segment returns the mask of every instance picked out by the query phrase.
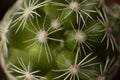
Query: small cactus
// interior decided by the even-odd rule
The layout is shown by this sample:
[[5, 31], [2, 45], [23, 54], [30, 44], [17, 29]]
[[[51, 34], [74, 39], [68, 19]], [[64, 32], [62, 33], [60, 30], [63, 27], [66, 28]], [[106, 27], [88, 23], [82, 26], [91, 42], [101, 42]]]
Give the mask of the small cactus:
[[119, 29], [120, 19], [120, 10], [119, 12], [120, 6], [117, 5], [110, 9], [100, 0], [44, 0], [21, 0], [16, 2], [17, 9], [15, 5], [10, 11], [12, 11], [6, 15], [0, 25], [0, 49], [1, 63], [3, 63], [4, 69], [9, 80], [109, 80], [109, 71], [117, 58], [117, 55], [119, 55], [119, 48], [114, 33], [115, 29]]

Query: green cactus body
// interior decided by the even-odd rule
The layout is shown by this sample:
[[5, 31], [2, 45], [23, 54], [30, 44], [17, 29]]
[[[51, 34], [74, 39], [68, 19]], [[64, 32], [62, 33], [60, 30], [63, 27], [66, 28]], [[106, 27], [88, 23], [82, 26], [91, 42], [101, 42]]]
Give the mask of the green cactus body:
[[[118, 54], [117, 47], [118, 46], [115, 40], [115, 37], [113, 33], [114, 29], [116, 29], [116, 25], [119, 27], [120, 22], [118, 21], [120, 18], [118, 18], [120, 12], [114, 9], [120, 9], [115, 7], [110, 11], [105, 9], [105, 5], [99, 5], [101, 1], [93, 0], [38, 0], [24, 0], [20, 5], [14, 12], [10, 17], [12, 20], [9, 24], [7, 36], [6, 35], [6, 31], [0, 26], [0, 48], [1, 53], [9, 53], [5, 63], [10, 64], [7, 69], [11, 71], [11, 75], [17, 80], [106, 80], [108, 77], [108, 73], [111, 66], [114, 62], [113, 56], [115, 59]], [[10, 42], [7, 47], [7, 41]], [[110, 14], [108, 13], [114, 11]]]

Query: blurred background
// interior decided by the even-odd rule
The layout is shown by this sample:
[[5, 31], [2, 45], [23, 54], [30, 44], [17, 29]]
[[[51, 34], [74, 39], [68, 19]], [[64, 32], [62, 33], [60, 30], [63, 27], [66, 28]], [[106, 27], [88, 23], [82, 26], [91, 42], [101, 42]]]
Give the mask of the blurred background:
[[[2, 19], [7, 10], [10, 8], [10, 6], [12, 6], [15, 3], [16, 0], [0, 0], [0, 22]], [[120, 5], [120, 0], [104, 0], [104, 2], [107, 6], [111, 8], [113, 4], [114, 5], [114, 4], [119, 4]], [[6, 76], [0, 64], [0, 80], [7, 80]], [[120, 68], [118, 69], [118, 73], [115, 75], [115, 77], [113, 78], [113, 80], [120, 80]], [[118, 36], [115, 38], [118, 39], [118, 42], [120, 42], [120, 37]], [[103, 1], [103, 0], [102, 0]], [[119, 59], [120, 60], [120, 59]], [[120, 61], [119, 62], [120, 62]], [[111, 74], [112, 74], [112, 73]]]

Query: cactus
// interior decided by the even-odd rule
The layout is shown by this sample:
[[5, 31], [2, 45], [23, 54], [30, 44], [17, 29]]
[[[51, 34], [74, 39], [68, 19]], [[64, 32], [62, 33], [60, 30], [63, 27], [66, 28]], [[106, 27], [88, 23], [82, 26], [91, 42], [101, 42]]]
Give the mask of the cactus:
[[96, 0], [21, 0], [16, 2], [16, 6], [12, 7], [11, 9], [4, 18], [4, 19], [0, 24], [0, 49], [1, 63], [4, 63], [3, 66], [7, 76], [9, 80], [111, 80], [109, 77], [110, 71], [115, 62], [119, 53], [119, 46], [116, 40], [114, 30], [119, 29], [120, 19], [119, 5], [117, 5], [111, 9], [106, 6], [102, 1]]

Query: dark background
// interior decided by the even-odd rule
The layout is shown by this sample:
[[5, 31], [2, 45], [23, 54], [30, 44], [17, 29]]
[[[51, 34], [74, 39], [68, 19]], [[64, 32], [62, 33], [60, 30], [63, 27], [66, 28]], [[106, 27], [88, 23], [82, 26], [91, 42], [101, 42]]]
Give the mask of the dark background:
[[0, 20], [1, 20], [5, 13], [8, 9], [16, 0], [0, 0]]
[[[16, 0], [0, 0], [0, 19], [1, 21], [3, 17], [6, 12], [10, 7], [11, 6], [15, 3]], [[105, 2], [110, 8], [112, 5], [113, 4], [117, 4], [115, 3], [120, 4], [120, 0], [105, 0]], [[6, 77], [4, 72], [0, 64], [0, 80], [8, 80]], [[120, 80], [120, 70], [120, 68], [118, 72], [119, 72], [116, 76], [115, 76], [113, 80]], [[111, 72], [111, 74], [112, 74], [112, 73]]]

